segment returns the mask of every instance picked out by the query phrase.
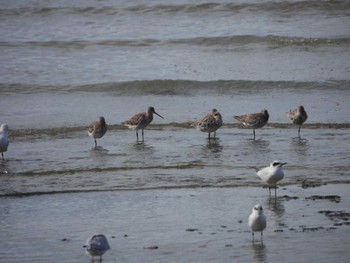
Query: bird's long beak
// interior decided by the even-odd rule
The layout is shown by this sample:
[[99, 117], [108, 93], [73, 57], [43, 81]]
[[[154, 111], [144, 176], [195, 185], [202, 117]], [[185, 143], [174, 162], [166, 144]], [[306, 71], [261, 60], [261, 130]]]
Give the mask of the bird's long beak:
[[283, 166], [287, 164], [288, 163], [283, 162], [285, 163], [281, 163], [280, 166]]
[[163, 117], [156, 112], [154, 110], [154, 114], [155, 114], [164, 119]]

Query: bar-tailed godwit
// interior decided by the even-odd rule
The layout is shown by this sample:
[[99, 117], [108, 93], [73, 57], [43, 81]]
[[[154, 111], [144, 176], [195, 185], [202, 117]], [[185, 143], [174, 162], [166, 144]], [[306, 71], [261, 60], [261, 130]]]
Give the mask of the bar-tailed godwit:
[[269, 114], [267, 110], [265, 109], [264, 108], [261, 112], [257, 113], [248, 114], [236, 116], [234, 116], [235, 119], [241, 122], [245, 126], [253, 129], [254, 141], [255, 139], [255, 129], [261, 128], [267, 124], [269, 118]]
[[303, 123], [307, 120], [308, 116], [303, 106], [302, 105], [297, 108], [293, 110], [290, 111], [287, 115], [292, 123], [298, 125], [298, 138], [300, 138], [300, 130]]
[[208, 137], [209, 141], [211, 139], [210, 135], [213, 131], [214, 133], [214, 139], [216, 135], [216, 130], [217, 130], [221, 127], [223, 123], [221, 114], [215, 109], [213, 109], [213, 110], [200, 120], [196, 122], [197, 129], [203, 132], [207, 132], [208, 133]]
[[88, 135], [94, 139], [95, 143], [95, 147], [97, 146], [97, 142], [96, 139], [98, 138], [102, 138], [107, 131], [108, 127], [108, 126], [105, 121], [104, 117], [98, 117], [100, 118], [96, 121], [92, 122], [88, 128]]
[[153, 114], [155, 114], [162, 118], [164, 118], [156, 112], [154, 108], [155, 107], [148, 107], [147, 111], [139, 113], [130, 118], [129, 120], [122, 122], [123, 125], [128, 127], [129, 128], [136, 129], [136, 133], [137, 141], [139, 141], [138, 132], [139, 129], [143, 130], [142, 131], [142, 141], [144, 141], [144, 129], [152, 122], [153, 118]]

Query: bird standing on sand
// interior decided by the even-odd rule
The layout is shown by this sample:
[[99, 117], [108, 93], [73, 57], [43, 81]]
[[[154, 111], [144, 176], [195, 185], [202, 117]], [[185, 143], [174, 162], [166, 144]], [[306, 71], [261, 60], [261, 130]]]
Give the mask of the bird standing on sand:
[[208, 132], [208, 137], [209, 141], [211, 139], [210, 135], [213, 131], [214, 133], [214, 139], [216, 136], [216, 130], [217, 130], [221, 127], [223, 123], [221, 114], [215, 109], [213, 109], [212, 112], [208, 113], [205, 117], [200, 120], [196, 122], [197, 129], [203, 132]]
[[257, 174], [261, 179], [264, 183], [268, 184], [269, 190], [269, 194], [271, 195], [271, 190], [269, 189], [273, 188], [275, 189], [275, 197], [276, 195], [277, 188], [276, 186], [277, 182], [278, 182], [283, 179], [284, 175], [283, 168], [282, 168], [286, 163], [276, 160], [271, 163], [269, 167], [266, 167], [258, 171], [257, 170]]
[[162, 116], [155, 112], [155, 111], [154, 107], [148, 107], [147, 112], [142, 112], [135, 115], [128, 120], [121, 123], [123, 124], [123, 125], [128, 127], [129, 128], [136, 129], [136, 132], [137, 142], [139, 141], [138, 132], [139, 129], [143, 130], [142, 131], [142, 141], [144, 141], [144, 129], [152, 122], [153, 118], [153, 114], [155, 114], [164, 119]]
[[298, 125], [298, 138], [300, 138], [300, 130], [303, 123], [307, 120], [308, 116], [303, 106], [302, 105], [297, 108], [293, 110], [290, 111], [287, 115], [292, 123]]
[[86, 242], [86, 245], [82, 246], [87, 250], [85, 251], [87, 255], [92, 257], [92, 263], [94, 263], [94, 258], [95, 256], [99, 256], [100, 258], [100, 262], [102, 262], [102, 256], [106, 251], [110, 249], [107, 239], [104, 235], [100, 234], [96, 235], [94, 235], [89, 238]]
[[248, 218], [248, 224], [252, 231], [252, 240], [254, 243], [254, 232], [261, 232], [261, 241], [262, 243], [263, 235], [263, 231], [266, 227], [266, 217], [264, 214], [262, 206], [260, 204], [256, 204], [253, 208], [251, 213]]
[[254, 141], [255, 139], [255, 129], [261, 128], [267, 124], [269, 118], [269, 114], [267, 110], [265, 109], [264, 108], [261, 112], [257, 113], [248, 114], [236, 116], [234, 116], [235, 119], [241, 122], [245, 126], [253, 129]]
[[102, 138], [107, 131], [108, 127], [108, 126], [105, 121], [104, 117], [98, 117], [100, 118], [96, 121], [92, 122], [88, 128], [88, 135], [94, 139], [95, 143], [95, 147], [97, 147], [97, 143], [96, 139], [98, 138]]
[[8, 134], [8, 125], [6, 124], [1, 124], [0, 129], [0, 151], [2, 155], [2, 159], [4, 160], [4, 155], [3, 153], [7, 151], [9, 145]]

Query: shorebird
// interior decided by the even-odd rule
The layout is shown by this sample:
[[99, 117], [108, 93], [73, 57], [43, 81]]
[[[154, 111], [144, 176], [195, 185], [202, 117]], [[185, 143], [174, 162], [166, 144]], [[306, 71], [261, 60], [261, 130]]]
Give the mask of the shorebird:
[[264, 214], [262, 206], [260, 204], [256, 204], [253, 208], [251, 213], [248, 218], [248, 224], [252, 231], [252, 240], [254, 243], [254, 232], [261, 232], [261, 241], [262, 243], [263, 235], [263, 231], [266, 227], [266, 217]]
[[86, 245], [82, 246], [84, 247], [86, 251], [85, 251], [87, 255], [92, 257], [92, 263], [94, 263], [94, 257], [99, 256], [100, 258], [100, 262], [102, 262], [102, 256], [106, 251], [110, 249], [107, 239], [104, 235], [100, 234], [96, 235], [94, 235], [89, 238], [86, 242]]
[[292, 123], [298, 125], [298, 138], [300, 138], [300, 130], [303, 123], [307, 120], [308, 116], [303, 106], [302, 105], [297, 108], [293, 110], [290, 110], [290, 111], [287, 115]]
[[217, 130], [221, 127], [223, 123], [221, 114], [215, 109], [213, 109], [213, 110], [200, 120], [196, 122], [197, 129], [203, 132], [208, 132], [208, 137], [209, 141], [211, 139], [210, 135], [213, 131], [214, 133], [214, 139], [216, 136], [216, 130]]
[[282, 166], [288, 163], [281, 162], [277, 160], [276, 160], [271, 163], [269, 167], [262, 168], [261, 170], [257, 171], [257, 174], [261, 179], [264, 183], [268, 184], [269, 189], [269, 193], [271, 196], [271, 188], [275, 188], [275, 197], [276, 195], [277, 188], [276, 186], [277, 182], [278, 182], [283, 179], [284, 175], [283, 169]]
[[1, 124], [0, 129], [0, 151], [2, 155], [2, 159], [4, 160], [4, 155], [3, 153], [7, 151], [9, 145], [8, 134], [8, 125], [6, 124]]
[[253, 129], [254, 141], [255, 139], [255, 129], [261, 128], [267, 124], [269, 118], [269, 114], [267, 110], [265, 109], [264, 108], [261, 112], [257, 113], [248, 114], [236, 116], [234, 116], [235, 119], [241, 122], [245, 126]]
[[136, 129], [136, 133], [137, 141], [139, 141], [138, 132], [139, 129], [143, 130], [142, 131], [142, 141], [144, 141], [144, 129], [152, 122], [153, 118], [153, 114], [155, 114], [162, 118], [164, 118], [162, 116], [155, 112], [155, 111], [154, 107], [148, 107], [147, 112], [142, 112], [135, 115], [128, 120], [121, 123], [123, 124], [123, 125], [128, 127], [129, 128]]
[[102, 138], [107, 131], [108, 127], [108, 126], [105, 121], [104, 117], [98, 117], [100, 118], [96, 121], [92, 122], [88, 128], [88, 135], [94, 139], [95, 143], [95, 147], [97, 147], [97, 143], [96, 139], [98, 138]]

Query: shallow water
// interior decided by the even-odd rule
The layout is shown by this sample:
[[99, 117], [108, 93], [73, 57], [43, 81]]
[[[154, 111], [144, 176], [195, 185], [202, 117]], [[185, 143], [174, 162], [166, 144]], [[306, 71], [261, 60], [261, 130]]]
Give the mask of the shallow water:
[[[278, 189], [278, 198], [268, 198], [268, 189], [247, 187], [229, 188], [176, 189], [171, 190], [121, 191], [32, 196], [24, 198], [1, 198], [1, 233], [6, 238], [2, 245], [1, 259], [6, 262], [89, 262], [82, 247], [87, 238], [93, 233], [105, 233], [112, 249], [104, 255], [104, 262], [226, 262], [230, 261], [249, 262], [280, 262], [282, 256], [285, 262], [308, 262], [312, 261], [325, 262], [332, 260], [339, 262], [347, 262], [349, 241], [349, 199], [348, 185], [328, 185], [320, 187], [305, 189], [292, 186]], [[251, 243], [251, 234], [247, 225], [247, 218], [254, 203], [262, 203], [268, 222], [261, 244], [260, 235], [256, 235], [256, 241]], [[340, 199], [317, 199], [308, 199], [316, 195], [323, 196], [337, 195]], [[328, 211], [340, 215], [331, 217], [326, 215]]]

